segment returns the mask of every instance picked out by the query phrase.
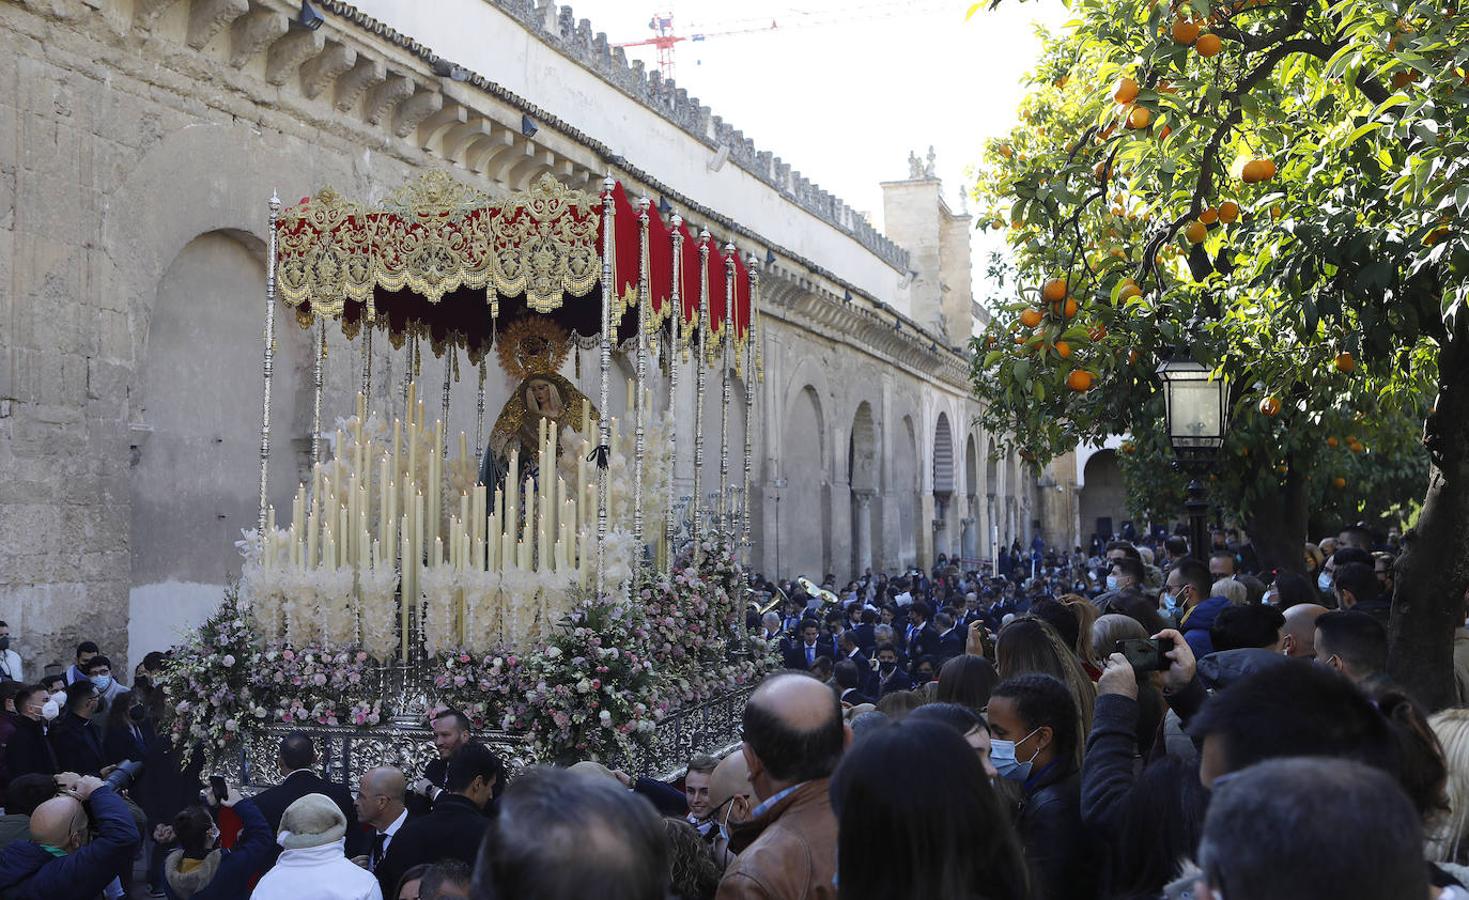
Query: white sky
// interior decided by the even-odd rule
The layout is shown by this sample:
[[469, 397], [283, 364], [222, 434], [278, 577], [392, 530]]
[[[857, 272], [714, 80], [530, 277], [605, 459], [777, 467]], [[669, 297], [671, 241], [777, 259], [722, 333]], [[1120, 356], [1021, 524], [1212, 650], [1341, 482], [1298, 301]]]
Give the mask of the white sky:
[[[695, 0], [576, 0], [573, 9], [616, 44], [653, 36], [647, 24], [654, 12], [673, 13], [677, 33], [690, 34], [727, 24], [778, 24], [778, 29], [677, 44], [674, 80], [749, 138], [881, 225], [881, 181], [907, 178], [909, 151], [924, 155], [932, 144], [948, 202], [957, 209], [965, 168], [978, 160], [984, 138], [1006, 134], [1015, 123], [1023, 76], [1031, 67], [1039, 47], [1033, 25], [1038, 22], [1054, 29], [1069, 17], [1060, 0], [1004, 1], [996, 12], [981, 11], [965, 24], [966, 0], [849, 0], [757, 0], [741, 5]], [[656, 51], [650, 46], [625, 51], [656, 69]], [[975, 253], [976, 277], [982, 275], [983, 258]], [[792, 27], [804, 21], [829, 23]]]

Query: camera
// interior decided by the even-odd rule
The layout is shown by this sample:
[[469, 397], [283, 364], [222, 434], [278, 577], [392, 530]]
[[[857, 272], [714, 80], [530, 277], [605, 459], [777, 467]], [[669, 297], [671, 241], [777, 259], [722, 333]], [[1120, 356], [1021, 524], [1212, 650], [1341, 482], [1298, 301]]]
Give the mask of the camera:
[[117, 765], [117, 768], [104, 779], [104, 783], [119, 792], [127, 789], [142, 771], [143, 765], [142, 761], [125, 760]]

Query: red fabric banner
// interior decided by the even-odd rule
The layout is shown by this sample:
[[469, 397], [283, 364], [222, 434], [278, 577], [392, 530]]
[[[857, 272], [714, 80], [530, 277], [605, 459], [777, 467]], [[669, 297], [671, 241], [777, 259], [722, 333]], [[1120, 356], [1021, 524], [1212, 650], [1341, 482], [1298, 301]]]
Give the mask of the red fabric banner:
[[699, 308], [699, 295], [700, 257], [698, 243], [690, 232], [686, 222], [678, 226], [682, 237], [681, 254], [680, 295], [685, 328], [690, 329], [697, 326]]
[[672, 234], [662, 219], [656, 206], [649, 206], [649, 248], [651, 312], [658, 322], [669, 313], [668, 305], [671, 299], [673, 272]]
[[749, 274], [742, 257], [737, 251], [734, 256], [735, 266], [735, 300], [732, 306], [732, 317], [735, 328], [735, 337], [737, 341], [743, 341], [747, 335], [751, 319], [751, 298]]
[[[639, 221], [637, 211], [628, 199], [622, 184], [618, 181], [613, 188], [614, 219], [613, 236], [613, 278], [615, 299], [618, 303], [635, 301], [640, 267]], [[603, 245], [602, 241], [605, 231], [605, 216], [599, 219], [599, 254]], [[619, 313], [622, 307], [615, 307]]]
[[711, 336], [721, 334], [727, 320], [727, 282], [726, 259], [717, 242], [711, 238], [709, 243], [708, 266], [709, 298], [708, 309]]

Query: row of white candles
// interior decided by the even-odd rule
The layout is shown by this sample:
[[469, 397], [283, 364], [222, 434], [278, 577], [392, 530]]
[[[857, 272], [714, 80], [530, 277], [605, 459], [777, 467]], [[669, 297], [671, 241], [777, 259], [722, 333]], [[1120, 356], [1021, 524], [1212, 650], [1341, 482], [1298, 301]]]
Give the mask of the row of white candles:
[[[364, 397], [359, 393], [349, 445], [341, 431], [336, 434], [335, 456], [351, 463], [346, 486], [333, 485], [319, 462], [314, 468], [310, 492], [301, 484], [293, 501], [291, 524], [286, 531], [288, 552], [277, 559], [275, 541], [263, 541], [262, 564], [266, 569], [288, 564], [294, 568], [351, 568], [356, 572], [400, 565], [403, 596], [421, 594], [421, 568], [448, 565], [460, 571], [579, 571], [581, 586], [586, 586], [591, 558], [590, 539], [597, 517], [596, 485], [587, 458], [593, 438], [589, 403], [583, 400], [575, 492], [571, 492], [557, 470], [557, 433], [552, 421], [542, 418], [538, 424], [539, 482], [528, 476], [521, 490], [495, 490], [492, 504], [484, 484], [459, 494], [457, 515], [443, 508], [443, 423], [437, 420], [428, 427], [422, 401], [416, 401], [416, 384], [409, 385], [407, 422], [395, 420], [390, 448], [362, 434], [367, 411]], [[520, 463], [518, 446], [510, 452], [506, 479], [518, 478]], [[402, 604], [402, 653], [408, 653], [408, 604]], [[419, 478], [419, 445], [427, 442], [427, 478]], [[462, 431], [458, 447], [461, 464], [473, 466]], [[277, 534], [274, 506], [267, 510], [267, 535]], [[376, 529], [372, 528], [372, 497], [376, 487]], [[614, 446], [618, 426], [612, 419]], [[379, 471], [374, 485], [372, 461]]]

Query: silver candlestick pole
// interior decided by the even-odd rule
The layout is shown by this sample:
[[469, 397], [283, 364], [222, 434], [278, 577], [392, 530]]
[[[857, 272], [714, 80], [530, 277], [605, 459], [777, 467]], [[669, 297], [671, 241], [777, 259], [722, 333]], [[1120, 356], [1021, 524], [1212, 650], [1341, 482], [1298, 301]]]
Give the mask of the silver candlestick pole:
[[268, 254], [266, 280], [266, 313], [264, 329], [262, 424], [261, 435], [258, 528], [263, 535], [267, 519], [268, 495], [268, 463], [270, 452], [270, 423], [275, 341], [275, 308], [277, 253], [277, 223], [282, 203], [274, 191], [268, 203], [269, 216]]
[[644, 527], [642, 506], [647, 412], [643, 398], [648, 356], [648, 338], [645, 319], [650, 301], [649, 214], [650, 200], [644, 198], [639, 201], [639, 270], [636, 353], [634, 412], [635, 448], [633, 479], [633, 544], [635, 556], [631, 566], [634, 576], [628, 583], [630, 588], [641, 570], [643, 561]]
[[[669, 409], [676, 409], [683, 342], [679, 334], [684, 327], [681, 291], [682, 268], [683, 222], [680, 216], [674, 214], [672, 218], [673, 276], [671, 298], [671, 308], [673, 319], [670, 330], [671, 338], [669, 365]], [[664, 526], [664, 537], [667, 559], [671, 565], [675, 552], [675, 476], [677, 464], [677, 440], [678, 428], [670, 428], [669, 440], [671, 453], [668, 480], [668, 492]]]
[[747, 313], [743, 379], [746, 392], [746, 417], [745, 422], [743, 488], [740, 518], [741, 531], [740, 544], [746, 547], [751, 547], [750, 502], [755, 397], [756, 389], [756, 372], [754, 352], [754, 314], [758, 297], [758, 278], [755, 258], [752, 253], [747, 259], [747, 276], [749, 281], [750, 307]]
[[611, 361], [614, 292], [613, 259], [613, 236], [615, 209], [613, 193], [616, 183], [609, 173], [604, 180], [603, 188], [602, 305], [599, 371], [600, 375], [599, 401], [599, 443], [596, 451], [598, 503], [597, 518], [597, 541], [595, 557], [595, 585], [598, 598], [606, 597], [606, 543], [610, 494], [610, 487], [607, 456], [610, 452], [610, 422], [608, 406], [608, 383]]
[[721, 373], [722, 381], [720, 475], [719, 495], [717, 505], [717, 516], [721, 533], [728, 529], [729, 456], [729, 437], [728, 430], [731, 389], [730, 367], [734, 327], [734, 310], [736, 306], [735, 257], [736, 249], [732, 243], [726, 243], [725, 251], [726, 302], [725, 306], [724, 339], [721, 343]]
[[699, 551], [701, 502], [701, 472], [703, 464], [703, 439], [704, 397], [706, 381], [705, 344], [708, 338], [709, 320], [708, 299], [709, 253], [710, 233], [706, 230], [701, 230], [699, 238], [700, 268], [698, 326], [698, 344], [695, 348], [696, 370], [694, 467], [692, 487], [690, 533], [693, 544], [693, 560], [696, 565], [701, 555]]

